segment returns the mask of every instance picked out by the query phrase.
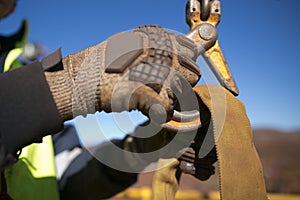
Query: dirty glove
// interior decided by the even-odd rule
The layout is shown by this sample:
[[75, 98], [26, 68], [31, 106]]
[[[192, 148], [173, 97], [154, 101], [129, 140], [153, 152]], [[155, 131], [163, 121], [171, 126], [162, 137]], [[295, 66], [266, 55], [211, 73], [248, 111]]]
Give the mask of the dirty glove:
[[97, 111], [116, 112], [137, 109], [149, 117], [151, 111], [159, 116], [168, 116], [172, 115], [173, 107], [176, 98], [175, 94], [181, 91], [181, 81], [186, 80], [190, 85], [195, 85], [200, 77], [199, 69], [195, 62], [196, 57], [194, 42], [183, 36], [177, 36], [157, 26], [144, 26], [136, 28], [133, 32], [125, 32], [114, 35], [104, 42], [72, 55], [67, 56], [63, 60], [63, 70], [48, 69], [45, 75], [60, 115], [64, 121], [73, 118], [78, 115], [83, 115]]
[[179, 167], [182, 172], [192, 175], [198, 179], [203, 181], [209, 179], [211, 175], [215, 174], [215, 167], [212, 165], [217, 161], [216, 150], [214, 147], [204, 158], [199, 158], [197, 153], [200, 152], [194, 149], [198, 147], [191, 148], [193, 147], [189, 147], [189, 148], [185, 150], [185, 151], [179, 159], [180, 163]]
[[94, 157], [111, 168], [121, 171], [137, 173], [141, 171], [152, 162], [156, 162], [160, 158], [174, 158], [179, 150], [187, 146], [191, 143], [190, 137], [186, 134], [171, 132], [166, 131], [165, 129], [161, 129], [161, 126], [157, 125], [149, 121], [137, 127], [132, 134], [128, 135], [122, 140], [114, 140], [103, 143], [91, 151]]

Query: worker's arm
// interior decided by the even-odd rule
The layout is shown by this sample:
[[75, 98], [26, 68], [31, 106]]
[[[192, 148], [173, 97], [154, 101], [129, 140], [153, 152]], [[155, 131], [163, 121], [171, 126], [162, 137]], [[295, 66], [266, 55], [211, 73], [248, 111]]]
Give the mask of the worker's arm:
[[162, 123], [171, 116], [178, 95], [184, 95], [183, 90], [184, 83], [195, 85], [200, 77], [199, 68], [195, 63], [196, 55], [196, 47], [192, 41], [182, 36], [178, 36], [158, 26], [141, 26], [130, 32], [119, 33], [111, 37], [106, 41], [62, 59], [59, 51], [41, 61], [0, 75], [0, 111], [1, 167], [11, 164], [17, 160], [17, 152], [25, 146], [34, 142], [41, 142], [43, 136], [55, 133], [62, 129], [63, 122], [79, 115], [84, 115], [98, 111], [115, 112], [137, 109], [147, 116]]
[[63, 123], [50, 92], [49, 87], [45, 79], [44, 72], [41, 63], [37, 62], [25, 66], [6, 73], [0, 74], [0, 137], [0, 169], [17, 161], [17, 152], [26, 146], [34, 142], [41, 142], [43, 136], [59, 132], [63, 127]]
[[[160, 126], [153, 125], [146, 133], [143, 127], [149, 126], [149, 122], [148, 122], [136, 128], [131, 135], [127, 135], [124, 139], [106, 141], [88, 150], [83, 148], [80, 153], [70, 164], [59, 180], [58, 183], [62, 200], [63, 199], [107, 199], [129, 187], [137, 181], [138, 174], [142, 172], [144, 168], [153, 162], [157, 161], [159, 157], [174, 157], [175, 155], [176, 147], [181, 148], [178, 144], [179, 139], [178, 138], [173, 141], [174, 143], [172, 151], [170, 147], [166, 150], [160, 150], [174, 138], [175, 134], [168, 133], [164, 130], [160, 130]], [[71, 141], [72, 139], [71, 133], [72, 127], [67, 134], [63, 140]], [[57, 139], [53, 144], [57, 144]], [[185, 133], [180, 136], [185, 136]], [[166, 151], [169, 153], [166, 155]], [[76, 140], [76, 137], [73, 140]]]

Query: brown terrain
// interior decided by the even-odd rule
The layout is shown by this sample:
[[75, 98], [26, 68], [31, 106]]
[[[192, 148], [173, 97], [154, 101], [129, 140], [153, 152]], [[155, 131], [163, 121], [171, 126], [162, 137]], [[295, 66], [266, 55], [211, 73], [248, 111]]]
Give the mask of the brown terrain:
[[[281, 193], [300, 194], [300, 154], [299, 156], [300, 148], [300, 131], [290, 132], [282, 132], [271, 130], [255, 130], [253, 134], [254, 136], [254, 143], [261, 158], [264, 170], [264, 174], [268, 192], [273, 193]], [[180, 185], [180, 189], [185, 190], [197, 190], [204, 193], [214, 190], [218, 190], [218, 176], [216, 172], [208, 181], [201, 182], [189, 175], [182, 176]], [[139, 180], [133, 187], [137, 188], [146, 186], [151, 187], [153, 173], [144, 173], [139, 176]]]

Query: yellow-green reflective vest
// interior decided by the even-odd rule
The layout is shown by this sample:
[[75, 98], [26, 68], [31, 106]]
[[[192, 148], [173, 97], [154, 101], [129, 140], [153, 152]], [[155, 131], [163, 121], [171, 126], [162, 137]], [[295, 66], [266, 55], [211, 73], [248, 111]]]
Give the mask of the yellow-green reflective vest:
[[9, 195], [15, 200], [59, 200], [59, 196], [56, 178], [55, 164], [54, 159], [54, 153], [52, 141], [52, 136], [48, 136], [43, 138], [43, 143], [39, 144], [33, 144], [23, 149], [18, 161], [15, 165], [5, 171], [5, 175], [7, 186], [7, 190]]
[[[14, 41], [13, 48], [12, 50], [11, 48], [6, 56], [3, 68], [3, 72], [9, 71], [10, 69], [20, 67], [22, 66], [17, 60], [18, 57], [22, 54], [24, 46], [26, 45], [28, 36], [29, 26], [27, 20], [23, 20], [21, 28], [22, 27], [18, 32], [19, 35], [20, 33], [21, 38], [17, 39], [19, 40]], [[0, 44], [0, 49], [3, 48]]]
[[[56, 178], [56, 174], [54, 158], [54, 153], [52, 141], [52, 136], [48, 136], [43, 138], [43, 143], [30, 145], [22, 149], [22, 152], [17, 163], [11, 167], [5, 170], [5, 176], [7, 187], [7, 191], [10, 197], [14, 200], [59, 200], [59, 195], [57, 183]], [[5, 61], [4, 68], [4, 72], [10, 70], [13, 66], [14, 62], [22, 52], [23, 48], [26, 43], [27, 39], [28, 27], [28, 23], [25, 21], [26, 30], [23, 35], [22, 42], [16, 45], [16, 48], [11, 50], [8, 54]]]

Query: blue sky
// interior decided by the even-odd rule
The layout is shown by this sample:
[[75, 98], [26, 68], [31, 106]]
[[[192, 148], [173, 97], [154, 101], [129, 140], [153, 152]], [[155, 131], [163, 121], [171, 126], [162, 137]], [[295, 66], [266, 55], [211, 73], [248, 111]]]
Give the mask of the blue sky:
[[[221, 22], [218, 27], [220, 43], [238, 85], [240, 92], [239, 99], [244, 102], [251, 122], [254, 128], [264, 127], [285, 130], [291, 130], [300, 129], [300, 95], [299, 91], [300, 81], [300, 57], [299, 53], [300, 39], [300, 23], [299, 0], [266, 0], [262, 1], [256, 0], [226, 0], [221, 0], [222, 6], [222, 15]], [[8, 34], [17, 30], [23, 18], [28, 19], [30, 27], [29, 40], [42, 43], [47, 47], [49, 53], [61, 47], [64, 56], [70, 53], [74, 53], [87, 47], [102, 42], [115, 33], [131, 29], [139, 25], [150, 24], [157, 24], [169, 29], [184, 33], [188, 32], [188, 27], [185, 23], [185, 0], [139, 1], [135, 0], [121, 1], [79, 0], [75, 1], [67, 0], [53, 0], [49, 1], [33, 0], [19, 0], [16, 12], [0, 22], [0, 34]]]

